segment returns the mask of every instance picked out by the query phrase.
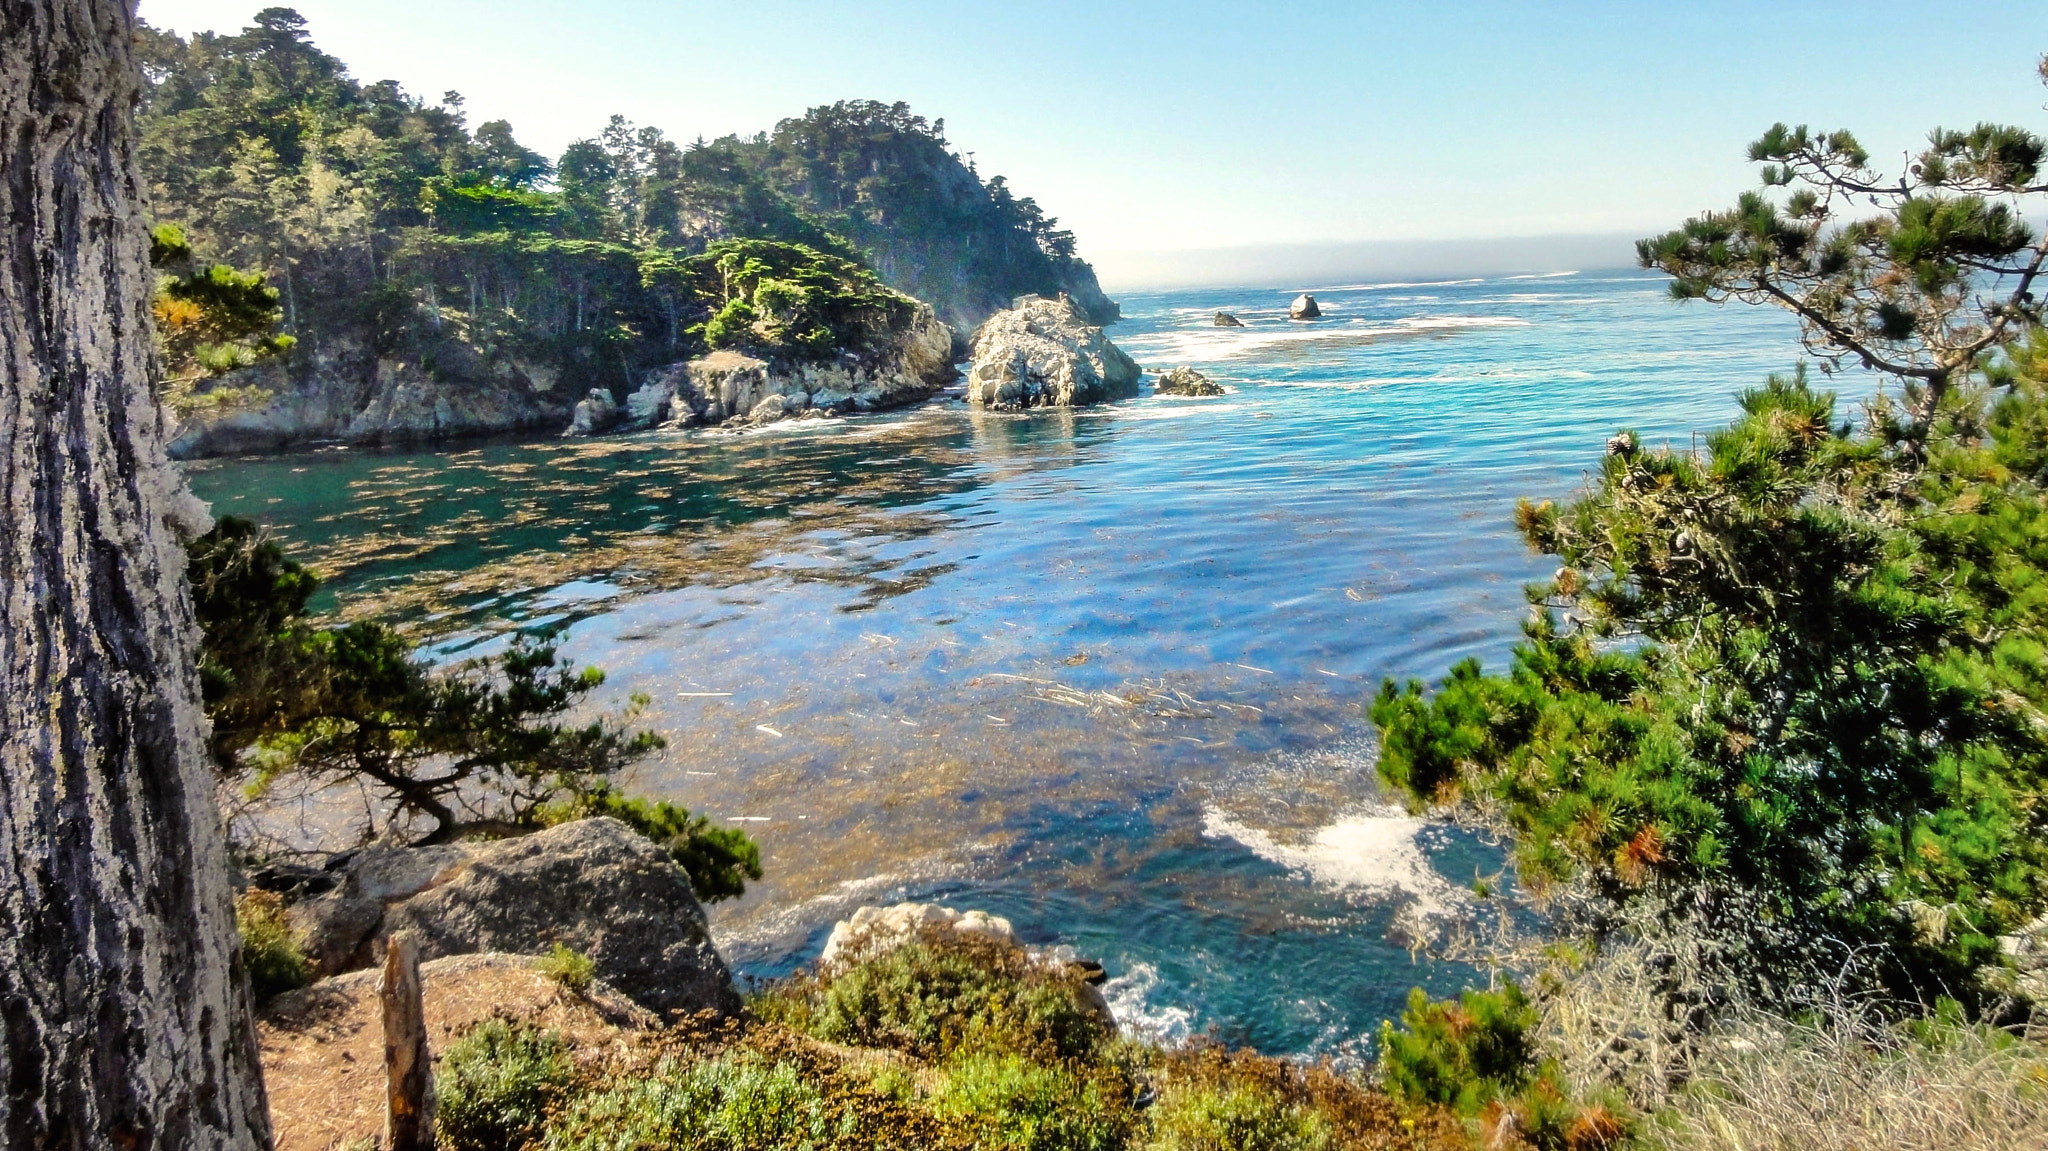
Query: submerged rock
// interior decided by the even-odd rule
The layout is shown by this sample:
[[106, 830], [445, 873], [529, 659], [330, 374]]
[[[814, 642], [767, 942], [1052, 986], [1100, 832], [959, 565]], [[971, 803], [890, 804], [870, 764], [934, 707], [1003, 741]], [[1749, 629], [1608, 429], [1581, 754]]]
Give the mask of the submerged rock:
[[1225, 389], [1194, 369], [1182, 365], [1162, 374], [1155, 385], [1156, 394], [1201, 397], [1226, 395]]
[[414, 848], [374, 848], [351, 860], [335, 892], [291, 907], [291, 919], [324, 975], [373, 964], [384, 937], [400, 929], [414, 933], [425, 959], [484, 952], [543, 954], [559, 942], [591, 956], [597, 975], [652, 1011], [737, 1011], [739, 1001], [726, 965], [710, 939], [706, 915], [682, 870], [664, 850], [616, 820], [595, 817], [508, 840]]
[[562, 433], [564, 437], [579, 437], [599, 434], [610, 430], [620, 422], [625, 413], [614, 401], [610, 392], [601, 388], [593, 388], [575, 405], [570, 424]]
[[1213, 325], [1219, 327], [1242, 327], [1246, 326], [1233, 314], [1219, 311], [1214, 316]]
[[1012, 308], [995, 314], [974, 332], [967, 398], [972, 404], [1001, 409], [1074, 406], [1132, 398], [1138, 393], [1140, 373], [1137, 363], [1104, 336], [1069, 299], [1024, 296]]
[[1299, 320], [1320, 318], [1322, 313], [1320, 308], [1312, 294], [1302, 293], [1290, 304], [1289, 313], [1291, 319]]

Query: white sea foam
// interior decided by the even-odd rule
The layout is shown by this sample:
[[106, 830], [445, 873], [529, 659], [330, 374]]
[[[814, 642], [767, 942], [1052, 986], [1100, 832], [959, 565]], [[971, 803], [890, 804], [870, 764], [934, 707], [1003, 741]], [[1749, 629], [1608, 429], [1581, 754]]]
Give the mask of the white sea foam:
[[1281, 843], [1268, 831], [1241, 824], [1212, 807], [1204, 810], [1203, 829], [1205, 836], [1235, 841], [1262, 858], [1330, 887], [1399, 896], [1413, 902], [1414, 910], [1426, 916], [1448, 913], [1465, 895], [1434, 869], [1420, 847], [1419, 836], [1430, 824], [1395, 807], [1371, 808], [1346, 816], [1318, 830], [1312, 838], [1302, 843]]
[[1148, 363], [1173, 359], [1209, 361], [1259, 357], [1281, 348], [1411, 337], [1471, 330], [1528, 327], [1532, 322], [1521, 317], [1495, 316], [1418, 315], [1389, 321], [1374, 321], [1358, 318], [1343, 323], [1305, 324], [1253, 329], [1198, 329], [1163, 332], [1151, 337], [1127, 341], [1126, 348]]
[[1521, 280], [1539, 280], [1574, 276], [1580, 273], [1575, 270], [1536, 274], [1525, 274], [1508, 276], [1504, 278], [1512, 281]]
[[1173, 1045], [1185, 1042], [1193, 1035], [1194, 1015], [1188, 1007], [1156, 1001], [1164, 983], [1154, 965], [1134, 961], [1120, 974], [1103, 984], [1102, 991], [1121, 1032], [1126, 1036], [1164, 1045]]

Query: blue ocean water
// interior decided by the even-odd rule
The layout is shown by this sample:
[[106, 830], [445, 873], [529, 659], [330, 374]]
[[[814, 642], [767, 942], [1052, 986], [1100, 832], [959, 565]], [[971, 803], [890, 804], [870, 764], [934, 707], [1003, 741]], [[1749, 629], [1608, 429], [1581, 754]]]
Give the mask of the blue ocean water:
[[[947, 402], [883, 416], [783, 424], [747, 434], [657, 432], [590, 442], [500, 443], [396, 454], [344, 451], [190, 465], [193, 487], [221, 513], [259, 516], [329, 578], [323, 610], [401, 620], [447, 659], [490, 650], [510, 628], [561, 627], [569, 654], [609, 671], [602, 706], [650, 697], [637, 722], [666, 733], [670, 746], [629, 784], [743, 826], [760, 840], [769, 877], [743, 899], [713, 909], [717, 938], [742, 971], [772, 977], [809, 959], [834, 920], [861, 903], [927, 898], [1008, 915], [1025, 936], [1102, 957], [1126, 1021], [1168, 1036], [1208, 1031], [1274, 1052], [1341, 1053], [1397, 1011], [1410, 985], [1452, 991], [1469, 973], [1410, 957], [1417, 926], [1467, 912], [1469, 882], [1500, 867], [1500, 851], [1469, 832], [1409, 819], [1379, 797], [1365, 706], [1382, 676], [1434, 678], [1468, 655], [1501, 667], [1526, 612], [1521, 586], [1549, 570], [1513, 533], [1515, 499], [1569, 497], [1617, 427], [1681, 447], [1733, 414], [1735, 393], [1798, 360], [1797, 328], [1771, 311], [1669, 303], [1660, 278], [1617, 271], [1432, 283], [1308, 285], [1126, 296], [1111, 337], [1151, 370], [1192, 364], [1230, 389], [1219, 399], [1143, 398], [1094, 410], [997, 416]], [[1326, 318], [1289, 323], [1287, 300], [1314, 289]], [[1215, 328], [1215, 311], [1234, 311], [1246, 328]]]

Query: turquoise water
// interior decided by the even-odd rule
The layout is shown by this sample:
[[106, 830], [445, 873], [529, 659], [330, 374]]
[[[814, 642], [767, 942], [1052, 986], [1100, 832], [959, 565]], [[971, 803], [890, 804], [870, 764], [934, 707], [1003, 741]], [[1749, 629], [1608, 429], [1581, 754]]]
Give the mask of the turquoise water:
[[[773, 976], [812, 956], [833, 920], [861, 903], [930, 898], [1005, 914], [1031, 939], [1067, 942], [1106, 961], [1119, 1013], [1166, 1036], [1207, 1031], [1276, 1052], [1341, 1053], [1397, 1010], [1409, 985], [1452, 990], [1465, 973], [1410, 959], [1416, 933], [1469, 911], [1463, 888], [1501, 857], [1472, 833], [1408, 820], [1379, 801], [1363, 707], [1381, 677], [1434, 676], [1467, 655], [1500, 667], [1526, 610], [1520, 587], [1548, 570], [1511, 529], [1516, 497], [1568, 497], [1618, 426], [1679, 447], [1731, 415], [1736, 391], [1796, 362], [1797, 330], [1773, 312], [1669, 304], [1658, 278], [1606, 273], [1424, 284], [1324, 285], [1128, 296], [1111, 336], [1150, 369], [1191, 363], [1231, 389], [1221, 399], [1142, 398], [1080, 414], [984, 415], [951, 401], [881, 417], [785, 424], [745, 435], [652, 433], [593, 442], [506, 443], [400, 455], [345, 451], [191, 465], [193, 486], [217, 511], [267, 518], [297, 554], [329, 574], [323, 609], [402, 620], [444, 656], [490, 650], [510, 627], [563, 626], [571, 655], [609, 670], [604, 705], [651, 696], [640, 722], [668, 734], [669, 750], [636, 770], [631, 786], [741, 824], [761, 841], [769, 877], [743, 900], [713, 909], [720, 943], [743, 971]], [[1289, 324], [1284, 307], [1298, 288], [1315, 288], [1327, 318]], [[1215, 329], [1216, 310], [1233, 310], [1249, 327]]]

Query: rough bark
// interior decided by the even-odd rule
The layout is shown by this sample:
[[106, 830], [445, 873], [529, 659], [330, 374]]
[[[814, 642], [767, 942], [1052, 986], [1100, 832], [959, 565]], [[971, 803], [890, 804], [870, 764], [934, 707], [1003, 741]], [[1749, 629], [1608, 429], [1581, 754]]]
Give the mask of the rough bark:
[[213, 801], [193, 657], [196, 635], [175, 519], [189, 528], [205, 518], [165, 460], [161, 414], [149, 390], [155, 364], [148, 310], [150, 279], [131, 116], [140, 81], [131, 53], [135, 16], [125, 0], [0, 0], [0, 515], [0, 954], [0, 1144], [12, 1149], [252, 1149], [269, 1145], [268, 1121], [233, 916], [225, 847]]
[[432, 1070], [424, 1012], [418, 945], [409, 933], [396, 933], [388, 939], [384, 971], [378, 987], [381, 1002], [387, 1085], [387, 1112], [384, 1151], [433, 1151], [435, 1140]]

